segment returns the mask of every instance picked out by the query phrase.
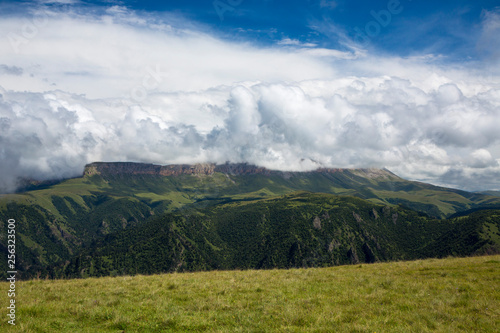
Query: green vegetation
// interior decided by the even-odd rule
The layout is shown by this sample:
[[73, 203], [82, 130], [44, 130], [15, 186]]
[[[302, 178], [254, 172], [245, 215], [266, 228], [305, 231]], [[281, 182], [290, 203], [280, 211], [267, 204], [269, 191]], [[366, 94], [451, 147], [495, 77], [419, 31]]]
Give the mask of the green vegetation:
[[277, 198], [254, 201], [228, 203], [194, 211], [186, 210], [180, 213], [163, 215], [135, 227], [111, 234], [96, 242], [66, 263], [42, 270], [41, 275], [57, 278], [141, 274], [222, 269], [258, 269], [316, 267], [398, 260], [403, 260], [454, 255], [463, 256], [490, 253], [500, 253], [500, 211], [479, 211], [468, 216], [449, 220], [435, 220], [404, 208], [375, 205], [368, 201], [353, 197], [299, 192]]
[[[385, 170], [346, 170], [285, 173], [257, 170], [243, 165], [227, 166], [212, 174], [178, 174], [169, 176], [141, 173], [150, 167], [132, 163], [114, 165], [102, 163], [87, 168], [85, 176], [56, 183], [47, 183], [31, 191], [0, 196], [0, 250], [6, 254], [6, 233], [7, 219], [17, 219], [17, 268], [25, 278], [39, 274], [55, 276], [83, 276], [214, 269], [323, 266], [350, 263], [422, 258], [431, 256], [466, 255], [477, 253], [494, 253], [498, 252], [497, 215], [486, 209], [500, 209], [500, 198], [438, 187], [404, 180]], [[141, 250], [154, 254], [144, 268], [131, 270], [133, 261], [142, 260]], [[480, 216], [481, 211], [488, 217], [461, 221], [458, 216]], [[4, 260], [0, 265], [0, 278], [5, 277], [6, 265]], [[435, 220], [451, 216], [458, 217], [452, 220]], [[69, 262], [64, 269], [59, 268], [63, 262]], [[304, 191], [318, 193], [314, 195], [297, 192]], [[151, 245], [146, 246], [142, 240], [147, 240]], [[323, 228], [314, 227], [315, 222]]]
[[[144, 173], [159, 168], [126, 163], [118, 165], [95, 165], [86, 170], [86, 176], [55, 183], [44, 183], [29, 192], [0, 196], [0, 251], [6, 253], [7, 219], [16, 219], [16, 268], [19, 273], [16, 287], [17, 325], [22, 332], [156, 332], [185, 331], [242, 332], [246, 331], [329, 332], [496, 332], [500, 326], [500, 256], [403, 261], [430, 258], [457, 257], [500, 253], [500, 197], [448, 189], [404, 180], [385, 170], [351, 170], [286, 173], [261, 171], [239, 165], [222, 167], [225, 172], [188, 174], [196, 169], [184, 166], [163, 170], [176, 173], [170, 176]], [[7, 269], [5, 260], [0, 263], [0, 278], [4, 280]], [[5, 320], [0, 323], [0, 330], [6, 330]]]
[[496, 196], [500, 197], [500, 191], [485, 191], [483, 192], [479, 192], [479, 193], [492, 196]]
[[[269, 332], [490, 332], [497, 332], [500, 325], [500, 255], [487, 257], [455, 258], [342, 266], [338, 267], [280, 270], [220, 271], [112, 278], [94, 278], [75, 280], [37, 280], [18, 282], [16, 294], [17, 311], [16, 316], [17, 330], [24, 332]], [[0, 330], [7, 331], [8, 322], [4, 319], [0, 323]], [[7, 282], [1, 282], [2, 290], [7, 290]]]

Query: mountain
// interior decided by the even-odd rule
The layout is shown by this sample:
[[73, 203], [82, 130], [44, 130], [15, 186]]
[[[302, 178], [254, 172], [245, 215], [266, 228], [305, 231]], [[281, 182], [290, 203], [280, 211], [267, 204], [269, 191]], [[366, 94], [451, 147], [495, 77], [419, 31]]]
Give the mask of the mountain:
[[490, 190], [491, 191], [487, 191], [477, 192], [485, 195], [495, 196], [500, 197], [500, 191], [496, 191]]
[[481, 211], [464, 218], [445, 220], [431, 219], [406, 208], [377, 205], [355, 197], [303, 192], [295, 192], [278, 198], [247, 202], [237, 202], [215, 206], [199, 210], [167, 214], [140, 225], [105, 237], [65, 263], [43, 271], [42, 276], [73, 278], [95, 276], [149, 274], [167, 272], [195, 271], [221, 269], [258, 269], [316, 267], [436, 257], [457, 256], [500, 253], [500, 211]]
[[31, 191], [0, 196], [0, 212], [1, 224], [0, 249], [6, 253], [7, 219], [17, 219], [16, 234], [17, 269], [23, 272], [40, 271], [55, 263], [71, 260], [83, 250], [90, 248], [107, 237], [132, 228], [137, 231], [151, 219], [174, 213], [178, 214], [192, 209], [201, 210], [236, 203], [262, 202], [299, 191], [358, 197], [378, 206], [413, 210], [431, 218], [444, 218], [453, 214], [500, 207], [500, 198], [476, 193], [472, 193], [404, 180], [387, 170], [373, 169], [320, 169], [308, 172], [290, 172], [276, 171], [245, 164], [228, 164], [220, 165], [208, 164], [163, 166], [137, 163], [93, 163], [86, 166], [81, 177], [53, 183], [34, 184]]
[[[484, 194], [472, 193], [403, 179], [385, 169], [319, 169], [307, 172], [289, 172], [277, 171], [245, 164], [224, 164], [170, 165], [164, 166], [134, 163], [93, 163], [85, 167], [84, 176], [98, 182], [103, 179], [114, 189], [121, 188], [125, 197], [132, 188], [138, 196], [149, 197], [154, 201], [159, 201], [164, 198], [176, 206], [186, 205], [186, 195], [195, 201], [201, 201], [207, 199], [223, 201], [228, 198], [259, 198], [285, 194], [298, 190], [356, 196], [376, 203], [399, 204], [438, 218], [443, 218], [459, 212], [486, 207], [500, 207], [500, 200]], [[139, 179], [146, 183], [141, 186], [132, 180], [128, 188], [121, 187], [128, 180]], [[160, 180], [152, 186], [152, 179]], [[156, 194], [155, 198], [151, 197], [151, 193]], [[179, 194], [176, 199], [173, 193]]]

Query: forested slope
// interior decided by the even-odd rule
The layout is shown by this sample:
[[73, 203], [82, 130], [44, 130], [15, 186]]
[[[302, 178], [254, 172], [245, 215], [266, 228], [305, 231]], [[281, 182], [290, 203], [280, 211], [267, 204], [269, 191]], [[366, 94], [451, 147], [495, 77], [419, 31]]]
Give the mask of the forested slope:
[[489, 253], [500, 253], [500, 211], [482, 211], [469, 216], [450, 220], [432, 219], [405, 208], [377, 205], [355, 197], [300, 192], [278, 198], [247, 203], [232, 203], [209, 208], [201, 211], [185, 211], [181, 214], [168, 214], [154, 219], [140, 226], [116, 233], [101, 240], [72, 259], [70, 263], [53, 267], [42, 273], [54, 277], [80, 277], [131, 274], [147, 274], [165, 272], [210, 270], [215, 269], [259, 269], [305, 267], [315, 267], [457, 255], [462, 256]]

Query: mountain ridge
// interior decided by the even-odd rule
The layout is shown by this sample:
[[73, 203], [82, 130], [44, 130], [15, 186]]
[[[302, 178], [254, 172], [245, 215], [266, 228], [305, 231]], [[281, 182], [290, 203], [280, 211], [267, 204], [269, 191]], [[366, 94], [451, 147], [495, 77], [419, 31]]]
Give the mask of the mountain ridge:
[[[301, 172], [277, 171], [246, 164], [222, 164], [174, 165], [164, 166], [151, 164], [124, 162], [96, 162], [86, 166], [82, 176], [65, 180], [26, 192], [0, 196], [0, 251], [6, 252], [7, 219], [19, 221], [16, 231], [19, 237], [16, 245], [19, 271], [35, 271], [56, 263], [69, 260], [93, 243], [132, 228], [142, 229], [149, 220], [169, 214], [182, 214], [200, 211], [213, 207], [228, 207], [232, 204], [262, 203], [294, 193], [306, 192], [332, 196], [355, 197], [365, 201], [352, 201], [355, 206], [370, 205], [399, 208], [398, 216], [405, 210], [411, 210], [429, 219], [443, 219], [488, 209], [500, 209], [500, 198], [452, 189], [406, 180], [385, 169], [322, 169]], [[183, 246], [174, 248], [181, 252], [195, 246], [180, 234]], [[249, 213], [243, 213], [243, 207], [234, 211], [234, 221], [244, 220]], [[354, 209], [344, 219], [358, 224]], [[497, 227], [492, 226], [486, 233], [496, 235]], [[202, 231], [210, 221], [205, 220], [199, 225]], [[217, 243], [215, 238], [213, 243], [206, 243], [208, 249]], [[178, 242], [167, 233], [166, 237], [174, 242]], [[362, 244], [357, 253], [363, 252]], [[311, 199], [302, 197], [296, 201]], [[391, 215], [388, 222], [393, 223]]]
[[85, 166], [83, 176], [124, 174], [139, 175], [177, 176], [182, 174], [195, 175], [212, 175], [217, 172], [232, 175], [250, 175], [254, 174], [275, 175], [281, 175], [286, 178], [292, 175], [298, 174], [319, 173], [335, 173], [348, 171], [352, 171], [365, 174], [368, 178], [393, 177], [402, 179], [387, 169], [373, 168], [318, 168], [314, 170], [304, 171], [286, 171], [270, 169], [252, 164], [244, 163], [227, 163], [223, 164], [209, 163], [183, 164], [169, 164], [165, 165], [148, 163], [132, 162], [93, 162]]
[[406, 208], [377, 205], [356, 197], [302, 192], [295, 192], [287, 195], [259, 201], [229, 203], [194, 211], [185, 211], [161, 216], [134, 227], [106, 236], [85, 249], [68, 262], [53, 266], [42, 273], [57, 278], [144, 274], [221, 269], [259, 269], [315, 267], [437, 257], [489, 254], [494, 254], [500, 251], [499, 235], [500, 219], [499, 211], [477, 212], [465, 218], [450, 220], [437, 220], [426, 217]]

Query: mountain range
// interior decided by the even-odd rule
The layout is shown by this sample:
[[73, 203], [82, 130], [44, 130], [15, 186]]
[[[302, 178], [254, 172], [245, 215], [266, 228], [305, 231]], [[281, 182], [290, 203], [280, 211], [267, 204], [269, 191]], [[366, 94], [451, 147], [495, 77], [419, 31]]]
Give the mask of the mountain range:
[[474, 193], [405, 180], [385, 169], [322, 169], [306, 172], [283, 172], [245, 164], [159, 165], [123, 162], [117, 163], [92, 163], [85, 167], [82, 177], [53, 182], [27, 184], [24, 192], [0, 196], [1, 237], [0, 250], [7, 254], [7, 219], [16, 219], [17, 250], [17, 267], [23, 278], [38, 276], [61, 277], [77, 277], [218, 269], [273, 268], [324, 266], [353, 263], [500, 252], [500, 197], [481, 193]]

